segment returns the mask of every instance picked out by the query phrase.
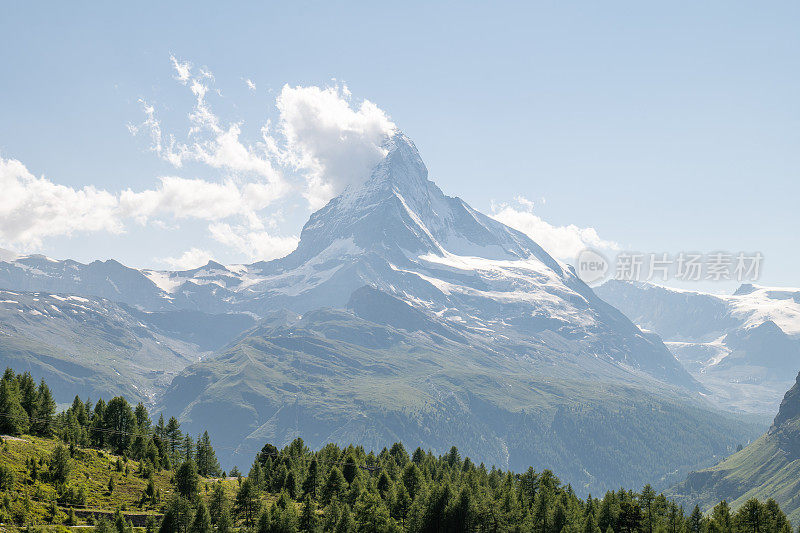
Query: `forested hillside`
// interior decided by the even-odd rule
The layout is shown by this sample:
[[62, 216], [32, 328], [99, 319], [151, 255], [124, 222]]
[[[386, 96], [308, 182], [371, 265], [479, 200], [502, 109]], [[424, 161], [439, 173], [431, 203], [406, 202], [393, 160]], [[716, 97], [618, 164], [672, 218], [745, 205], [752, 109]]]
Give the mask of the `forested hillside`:
[[67, 410], [57, 414], [45, 382], [35, 385], [29, 375], [6, 371], [0, 384], [0, 430], [5, 436], [0, 447], [0, 520], [7, 525], [20, 526], [42, 524], [95, 525], [96, 531], [126, 533], [134, 522], [150, 531], [192, 533], [243, 531], [336, 531], [413, 532], [466, 531], [597, 532], [791, 532], [788, 520], [775, 501], [749, 501], [734, 514], [724, 501], [705, 517], [698, 507], [689, 513], [647, 485], [638, 492], [623, 489], [608, 492], [601, 498], [580, 498], [551, 471], [529, 469], [522, 473], [501, 470], [462, 458], [455, 447], [439, 457], [418, 448], [410, 454], [400, 442], [376, 452], [352, 445], [343, 448], [330, 443], [317, 451], [310, 451], [299, 437], [282, 449], [267, 443], [256, 456], [245, 478], [236, 468], [227, 476], [221, 473], [208, 435], [204, 433], [195, 441], [183, 433], [175, 417], [153, 423], [142, 403], [132, 408], [122, 396], [94, 403], [77, 398]]

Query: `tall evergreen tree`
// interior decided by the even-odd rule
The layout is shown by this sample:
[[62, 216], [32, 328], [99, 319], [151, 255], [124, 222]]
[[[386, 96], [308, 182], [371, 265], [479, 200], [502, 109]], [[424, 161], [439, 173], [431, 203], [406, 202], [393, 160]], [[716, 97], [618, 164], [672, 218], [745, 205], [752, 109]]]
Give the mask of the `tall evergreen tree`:
[[[37, 417], [37, 404], [38, 397], [36, 384], [30, 373], [26, 371], [16, 377], [17, 384], [20, 395], [20, 403], [28, 415], [29, 419], [33, 419]], [[13, 371], [11, 375], [13, 376]]]
[[43, 379], [42, 379], [37, 390], [36, 399], [35, 419], [33, 419], [32, 428], [37, 435], [43, 437], [48, 438], [52, 436], [54, 432], [54, 418], [56, 407], [56, 403], [49, 388]]
[[101, 448], [105, 447], [106, 441], [105, 413], [106, 409], [106, 404], [102, 398], [100, 398], [95, 405], [92, 418], [91, 425], [90, 440], [94, 446]]
[[171, 461], [177, 464], [179, 457], [179, 448], [182, 441], [182, 433], [180, 429], [180, 424], [174, 416], [170, 417], [164, 431], [164, 436], [167, 443]]
[[213, 448], [207, 431], [203, 431], [205, 432], [198, 438], [196, 452], [196, 461], [198, 469], [198, 473], [202, 476], [207, 477], [215, 477], [219, 475], [220, 471], [220, 466]]
[[197, 506], [190, 531], [192, 533], [212, 533], [213, 530], [209, 513], [205, 505], [201, 499]]
[[29, 417], [21, 402], [21, 397], [18, 386], [12, 372], [10, 378], [7, 370], [0, 383], [0, 433], [11, 435], [20, 435], [26, 433], [29, 429]]
[[313, 458], [310, 464], [302, 486], [302, 491], [304, 496], [310, 496], [316, 500], [317, 489], [319, 481], [319, 467], [316, 458]]
[[127, 401], [122, 397], [114, 397], [109, 402], [105, 410], [103, 422], [103, 426], [107, 435], [107, 440], [112, 449], [116, 453], [121, 455], [127, 451], [131, 444], [136, 427], [136, 420], [132, 410]]
[[249, 479], [245, 479], [240, 486], [236, 496], [235, 502], [237, 513], [244, 521], [247, 528], [252, 526], [259, 510], [259, 496], [257, 490]]
[[175, 473], [175, 483], [177, 492], [182, 497], [192, 501], [197, 497], [198, 493], [199, 480], [196, 467], [193, 461], [189, 460], [182, 463]]
[[144, 433], [148, 433], [150, 429], [151, 424], [151, 420], [148, 412], [146, 408], [141, 401], [135, 407], [134, 413], [136, 420], [137, 427], [140, 431]]

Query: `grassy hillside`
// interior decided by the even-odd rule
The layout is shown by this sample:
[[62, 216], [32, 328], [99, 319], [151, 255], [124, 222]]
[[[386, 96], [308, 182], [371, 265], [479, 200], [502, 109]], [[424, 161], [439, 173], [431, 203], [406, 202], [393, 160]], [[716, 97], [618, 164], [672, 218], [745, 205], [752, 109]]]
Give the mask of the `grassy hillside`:
[[749, 445], [713, 467], [691, 473], [685, 481], [670, 489], [669, 494], [687, 505], [698, 504], [707, 509], [717, 501], [725, 499], [736, 509], [752, 498], [764, 499], [772, 498], [785, 510], [793, 522], [800, 523], [800, 374], [796, 383], [785, 395], [773, 424], [767, 433]]
[[[154, 501], [141, 502], [149, 480], [141, 477], [140, 462], [97, 449], [71, 447], [70, 471], [66, 483], [54, 481], [49, 471], [53, 453], [57, 446], [64, 444], [57, 440], [25, 435], [19, 437], [3, 436], [0, 445], [0, 470], [12, 471], [13, 483], [4, 487], [0, 484], [0, 522], [23, 524], [50, 524], [67, 522], [70, 507], [78, 510], [80, 516], [89, 511], [111, 515], [118, 510], [128, 515], [161, 515], [164, 506], [174, 494], [173, 471], [165, 470], [153, 473], [152, 478], [159, 497]], [[238, 484], [236, 479], [200, 479], [200, 494], [205, 499], [209, 498], [211, 485], [221, 480], [230, 501], [234, 497]], [[36, 480], [33, 479], [31, 460], [36, 463]], [[78, 516], [77, 525], [87, 523], [86, 517]], [[113, 490], [109, 491], [109, 481], [114, 478]], [[52, 512], [55, 501], [57, 513], [54, 517]]]
[[735, 510], [752, 498], [763, 500], [770, 498], [775, 499], [787, 513], [792, 523], [800, 523], [800, 459], [791, 459], [780, 446], [778, 440], [769, 435], [764, 435], [753, 443], [712, 468], [690, 473], [686, 481], [671, 489], [668, 494], [684, 504], [690, 505], [699, 504], [704, 510], [708, 510], [720, 500], [726, 499]]
[[627, 374], [598, 358], [566, 355], [520, 341], [513, 357], [477, 340], [379, 324], [342, 311], [323, 310], [310, 312], [297, 321], [278, 319], [264, 322], [223, 353], [191, 366], [174, 379], [161, 404], [162, 411], [177, 414], [186, 428], [195, 434], [207, 428], [215, 441], [223, 465], [242, 464], [266, 442], [285, 445], [301, 434], [312, 448], [333, 442], [344, 445], [353, 441], [376, 450], [396, 442], [413, 442], [442, 454], [454, 444], [475, 459], [505, 468], [548, 467], [561, 473], [580, 494], [597, 493], [621, 486], [636, 486], [649, 482], [667, 488], [691, 470], [711, 465], [763, 431], [764, 427], [714, 410], [635, 372]]
[[[73, 505], [77, 508], [113, 512], [118, 509], [141, 513], [156, 512], [158, 505], [139, 504], [148, 482], [136, 474], [140, 466], [137, 461], [128, 460], [101, 450], [73, 448], [70, 462], [71, 468], [67, 481], [62, 487], [51, 478], [48, 469], [54, 451], [60, 441], [25, 435], [20, 437], [4, 437], [0, 449], [0, 468], [5, 467], [13, 472], [13, 486], [7, 487], [4, 494], [10, 501], [10, 509], [4, 509], [5, 516], [19, 523], [28, 498], [31, 511], [25, 523], [42, 523], [63, 522], [67, 516], [66, 509]], [[153, 474], [154, 481], [163, 498], [167, 498], [173, 490], [170, 483], [171, 472], [165, 470]], [[50, 507], [54, 500], [61, 500], [57, 518], [52, 519]], [[70, 489], [74, 489], [76, 495], [73, 499], [65, 495]], [[30, 460], [35, 460], [37, 473], [33, 475]], [[108, 490], [110, 477], [114, 479], [113, 491]], [[83, 491], [83, 497], [76, 496], [79, 490]], [[118, 461], [122, 471], [118, 471]]]
[[[582, 499], [549, 470], [518, 473], [477, 465], [454, 448], [439, 457], [418, 448], [410, 456], [401, 444], [368, 453], [361, 447], [328, 445], [317, 451], [310, 451], [299, 438], [280, 450], [268, 444], [256, 456], [247, 478], [197, 479], [188, 488], [181, 473], [187, 463], [171, 471], [164, 470], [152, 477], [158, 494], [157, 502], [140, 503], [146, 484], [136, 473], [141, 464], [101, 450], [71, 447], [71, 469], [65, 483], [55, 482], [55, 453], [63, 442], [25, 435], [17, 438], [5, 437], [0, 445], [0, 530], [8, 530], [10, 526], [45, 526], [40, 530], [65, 531], [64, 524], [75, 528], [98, 523], [98, 518], [111, 518], [116, 510], [133, 523], [166, 533], [227, 533], [235, 531], [283, 531], [289, 533], [332, 531], [352, 532], [371, 531], [383, 533], [450, 531], [561, 531], [616, 532], [635, 531], [721, 531], [749, 533], [755, 520], [765, 532], [792, 533], [785, 515], [774, 502], [749, 501], [743, 510], [732, 514], [723, 503], [708, 517], [697, 509], [689, 513], [647, 485], [639, 492], [625, 490], [609, 491], [601, 498]], [[81, 504], [61, 502], [71, 487], [81, 492], [86, 500]], [[133, 533], [124, 523], [114, 528], [94, 529], [99, 532]], [[32, 477], [33, 463], [40, 467]], [[113, 491], [107, 485], [114, 478]], [[9, 483], [9, 470], [15, 480]]]

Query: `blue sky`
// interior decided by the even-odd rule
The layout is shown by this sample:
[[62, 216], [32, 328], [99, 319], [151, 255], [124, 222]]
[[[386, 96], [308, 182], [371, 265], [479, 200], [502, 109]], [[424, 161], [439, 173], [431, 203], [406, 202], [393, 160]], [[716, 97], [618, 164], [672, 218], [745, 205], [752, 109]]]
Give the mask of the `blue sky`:
[[[523, 219], [532, 215], [556, 227], [594, 228], [599, 238], [633, 250], [676, 253], [682, 251], [760, 251], [765, 255], [762, 283], [798, 286], [798, 240], [800, 45], [800, 5], [786, 1], [760, 5], [741, 2], [665, 3], [614, 2], [536, 3], [238, 3], [48, 3], [19, 2], [6, 5], [0, 18], [0, 158], [19, 161], [30, 175], [79, 192], [90, 186], [115, 198], [122, 191], [155, 191], [165, 176], [216, 183], [247, 181], [233, 170], [193, 160], [177, 168], [152, 150], [142, 101], [152, 107], [165, 137], [170, 133], [186, 143], [195, 97], [169, 58], [188, 65], [209, 92], [206, 101], [222, 125], [240, 124], [242, 144], [254, 146], [263, 139], [260, 129], [269, 119], [275, 132], [283, 117], [275, 105], [285, 86], [330, 88], [355, 111], [351, 120], [373, 120], [357, 106], [366, 98], [416, 142], [435, 182], [488, 214], [507, 208]], [[214, 219], [228, 226], [228, 238], [211, 235], [209, 219], [166, 208], [157, 214], [127, 219], [111, 232], [102, 218], [76, 225], [69, 235], [58, 235], [58, 216], [20, 234], [22, 221], [0, 220], [0, 246], [85, 261], [113, 257], [133, 266], [165, 268], [192, 250], [228, 263], [253, 260], [244, 249], [253, 226], [239, 220]], [[261, 223], [258, 254], [270, 256], [269, 246], [287, 247], [313, 208], [304, 195], [310, 185], [309, 166], [292, 172], [296, 191], [253, 208]], [[87, 209], [110, 198], [87, 200]]]

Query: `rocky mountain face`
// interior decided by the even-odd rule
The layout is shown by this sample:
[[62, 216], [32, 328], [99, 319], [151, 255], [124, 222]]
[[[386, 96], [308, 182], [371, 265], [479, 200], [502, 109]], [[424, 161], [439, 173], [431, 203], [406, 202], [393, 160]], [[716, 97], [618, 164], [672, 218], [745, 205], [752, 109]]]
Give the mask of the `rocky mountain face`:
[[556, 470], [582, 493], [661, 479], [663, 483], [705, 464], [759, 432], [758, 426], [713, 410], [702, 398], [703, 387], [689, 375], [656, 335], [645, 333], [581, 282], [569, 267], [553, 259], [530, 238], [478, 212], [459, 199], [447, 196], [432, 182], [414, 144], [400, 133], [386, 141], [387, 154], [364, 184], [352, 186], [310, 217], [295, 251], [280, 260], [228, 267], [212, 262], [200, 268], [181, 272], [137, 271], [112, 262], [84, 264], [32, 256], [0, 262], [0, 286], [52, 293], [66, 292], [123, 302], [133, 330], [139, 321], [155, 335], [196, 346], [195, 351], [173, 350], [185, 360], [202, 350], [205, 332], [240, 312], [260, 319], [244, 332], [233, 334], [242, 323], [235, 319], [224, 340], [198, 361], [170, 367], [181, 371], [156, 391], [154, 402], [167, 413], [179, 415], [188, 431], [210, 430], [223, 463], [245, 465], [266, 440], [281, 445], [301, 435], [312, 448], [330, 442], [358, 442], [377, 449], [396, 441], [441, 452], [454, 443], [476, 460], [518, 469], [532, 463]]
[[597, 294], [623, 312], [640, 327], [658, 334], [687, 370], [712, 393], [710, 397], [724, 407], [762, 414], [774, 413], [783, 393], [792, 383], [791, 377], [800, 371], [800, 289], [772, 288], [744, 284], [732, 295], [718, 295], [671, 289], [643, 283], [609, 281], [595, 290]]

